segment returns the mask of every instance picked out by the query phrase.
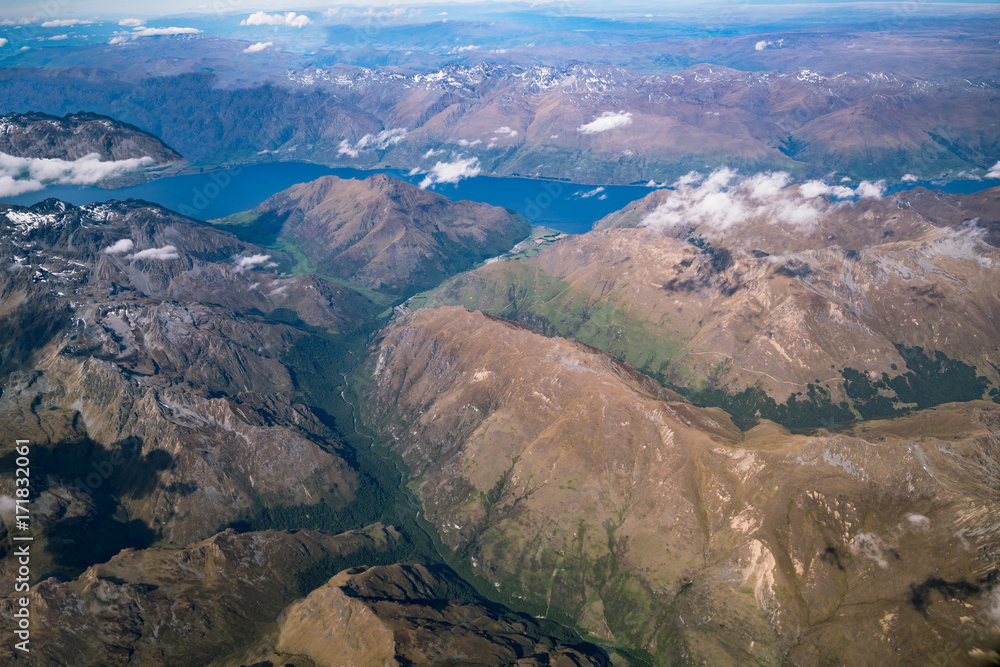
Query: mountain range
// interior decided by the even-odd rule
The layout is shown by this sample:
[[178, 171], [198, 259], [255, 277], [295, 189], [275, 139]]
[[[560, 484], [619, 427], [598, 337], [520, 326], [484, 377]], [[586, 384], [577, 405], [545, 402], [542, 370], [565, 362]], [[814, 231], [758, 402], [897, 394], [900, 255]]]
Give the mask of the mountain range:
[[[542, 333], [578, 338], [609, 352], [679, 390], [726, 408], [745, 426], [762, 415], [793, 428], [851, 422], [857, 415], [889, 417], [904, 408], [997, 396], [997, 377], [998, 257], [983, 228], [969, 224], [966, 215], [997, 195], [992, 191], [947, 206], [924, 192], [840, 204], [803, 199], [796, 188], [774, 191], [764, 203], [744, 206], [745, 218], [723, 227], [716, 217], [694, 214], [720, 193], [698, 194], [693, 189], [656, 192], [598, 223], [599, 231], [563, 239], [532, 257], [492, 263], [448, 281], [420, 301], [422, 306], [461, 305], [518, 321]], [[939, 209], [932, 221], [918, 212], [929, 198]], [[672, 200], [686, 198], [676, 225]], [[739, 208], [742, 194], [734, 193], [726, 215]], [[795, 218], [804, 213], [812, 217], [806, 224]]]
[[[0, 205], [0, 618], [8, 631], [30, 609], [31, 653], [0, 644], [2, 664], [282, 666], [357, 665], [987, 665], [1000, 665], [1000, 187], [957, 195], [913, 185], [986, 186], [998, 174], [996, 8], [986, 5], [793, 4], [723, 8], [452, 5], [275, 13], [222, 10], [154, 18], [6, 17], [0, 21], [0, 197], [34, 205]], [[564, 195], [578, 229], [627, 200], [583, 234], [544, 228], [506, 208], [443, 196], [476, 175], [536, 177], [488, 181], [520, 210], [543, 212]], [[238, 167], [268, 161], [311, 162], [409, 175], [324, 176], [269, 195]], [[214, 183], [191, 194], [233, 215], [202, 221], [139, 198], [93, 202], [96, 190], [162, 177], [139, 188], [157, 201], [186, 201], [193, 182]], [[28, 456], [27, 518], [18, 504]], [[300, 163], [285, 175], [333, 171]]]
[[[531, 252], [507, 253], [528, 223], [501, 208], [460, 203], [380, 174], [361, 181], [328, 177], [288, 189], [251, 211], [209, 225], [135, 199], [76, 207], [57, 200], [2, 209], [2, 430], [6, 439], [31, 438], [34, 465], [46, 471], [34, 490], [37, 582], [31, 594], [50, 633], [38, 649], [55, 662], [78, 652], [87, 664], [110, 664], [132, 657], [190, 665], [205, 639], [217, 664], [438, 663], [475, 655], [486, 663], [569, 664], [778, 661], [941, 660], [992, 650], [990, 606], [996, 582], [994, 512], [997, 430], [995, 190], [963, 197], [923, 191], [845, 201], [770, 176], [715, 189], [711, 182], [652, 193], [582, 235], [562, 236]], [[254, 600], [255, 617], [232, 616], [215, 587], [259, 576], [247, 549], [283, 563], [266, 569], [273, 589], [226, 593]], [[160, 592], [166, 585], [203, 609], [165, 638], [152, 628], [179, 609]], [[103, 630], [63, 623], [68, 608], [93, 608]], [[722, 224], [703, 203], [720, 194], [741, 215]], [[321, 627], [341, 628], [331, 639], [317, 639]]]
[[[216, 75], [196, 72], [152, 78], [137, 83], [103, 72], [93, 75], [76, 69], [25, 71], [0, 90], [0, 105], [64, 113], [70, 110], [52, 100], [73, 99], [75, 105], [115, 116], [158, 135], [192, 161], [215, 163], [268, 159], [293, 159], [370, 168], [382, 166], [429, 171], [437, 164], [475, 157], [484, 173], [566, 179], [576, 182], [625, 183], [675, 180], [691, 170], [728, 165], [754, 171], [782, 169], [807, 178], [834, 172], [855, 179], [983, 175], [997, 160], [997, 127], [991, 111], [996, 89], [991, 79], [946, 78], [930, 80], [888, 72], [785, 71], [749, 72], [702, 62], [668, 74], [644, 74], [615, 66], [576, 62], [557, 67], [505, 64], [450, 65], [429, 73], [342, 65], [289, 69], [285, 80], [234, 88], [223, 85]], [[207, 124], [217, 129], [208, 137], [199, 130]]]
[[[311, 275], [290, 275], [295, 255], [242, 241], [231, 233], [142, 201], [114, 201], [78, 207], [53, 199], [31, 206], [0, 209], [1, 276], [0, 430], [7, 440], [29, 438], [33, 465], [46, 472], [32, 480], [36, 627], [47, 629], [35, 650], [41, 661], [104, 665], [139, 660], [149, 664], [242, 664], [245, 651], [282, 656], [283, 664], [322, 664], [305, 628], [316, 618], [281, 621], [286, 604], [308, 595], [344, 568], [404, 562], [415, 557], [436, 570], [390, 570], [382, 577], [421, 581], [410, 597], [387, 597], [391, 612], [372, 602], [371, 623], [381, 627], [378, 651], [409, 664], [416, 640], [424, 656], [492, 655], [529, 664], [607, 664], [606, 652], [556, 624], [522, 617], [477, 593], [451, 573], [393, 485], [393, 473], [359, 451], [358, 435], [346, 430], [351, 414], [330, 378], [347, 369], [379, 306], [358, 290]], [[504, 211], [481, 205], [442, 203], [440, 196], [407, 186], [439, 207], [456, 206], [468, 253], [478, 253], [491, 228], [476, 231], [474, 213], [510, 226], [518, 222]], [[391, 182], [372, 195], [384, 209], [395, 201]], [[93, 611], [84, 625], [65, 621], [81, 604]], [[0, 571], [12, 583], [17, 561], [4, 557]], [[343, 598], [328, 614], [352, 613], [353, 603]], [[432, 638], [445, 626], [457, 639], [442, 644]], [[11, 528], [3, 527], [3, 552], [12, 554]], [[327, 599], [333, 583], [299, 605]], [[0, 469], [13, 469], [14, 454], [5, 451]], [[305, 523], [312, 531], [272, 530]], [[166, 636], [161, 624], [183, 617]], [[0, 614], [12, 613], [12, 598], [5, 599]], [[366, 660], [363, 653], [345, 659], [349, 665]], [[19, 665], [20, 653], [7, 652], [8, 662]], [[252, 587], [231, 587], [236, 581], [259, 582]], [[436, 589], [437, 603], [423, 595]]]

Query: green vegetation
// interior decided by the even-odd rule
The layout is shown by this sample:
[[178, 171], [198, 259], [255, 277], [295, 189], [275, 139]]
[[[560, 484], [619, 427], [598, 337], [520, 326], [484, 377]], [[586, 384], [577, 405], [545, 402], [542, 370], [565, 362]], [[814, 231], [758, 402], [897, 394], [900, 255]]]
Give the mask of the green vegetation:
[[[502, 279], [498, 281], [475, 274], [463, 274], [436, 290], [414, 298], [407, 304], [414, 308], [448, 305], [460, 305], [471, 310], [480, 310], [518, 322], [544, 335], [577, 339], [598, 348], [647, 373], [653, 374], [682, 349], [683, 343], [669, 328], [635, 320], [613, 305], [614, 299], [608, 298], [595, 301], [579, 296], [569, 284], [523, 262], [513, 261], [505, 263]], [[630, 286], [623, 284], [615, 289], [627, 290]]]
[[794, 432], [807, 432], [821, 427], [834, 431], [857, 420], [846, 401], [834, 405], [827, 388], [809, 383], [805, 395], [795, 392], [783, 403], [779, 404], [760, 387], [749, 387], [737, 393], [730, 393], [723, 389], [712, 387], [700, 389], [671, 385], [667, 386], [683, 395], [696, 405], [721, 408], [731, 415], [734, 423], [742, 430], [752, 428], [763, 418], [779, 423]]
[[253, 209], [210, 221], [213, 226], [231, 232], [244, 242], [260, 245], [287, 255], [291, 261], [280, 268], [292, 275], [315, 275], [328, 281], [351, 289], [361, 294], [379, 306], [391, 308], [399, 299], [370, 289], [364, 286], [337, 276], [322, 272], [310, 261], [301, 247], [289, 239], [279, 236], [286, 217], [280, 217], [270, 212], [262, 212]]
[[[651, 591], [630, 565], [627, 542], [617, 536], [614, 522], [596, 528], [581, 521], [577, 535], [566, 540], [563, 549], [538, 547], [551, 536], [524, 534], [531, 530], [518, 522], [517, 501], [508, 484], [513, 462], [492, 488], [469, 495], [485, 515], [455, 552], [444, 543], [434, 527], [420, 515], [415, 484], [399, 456], [356, 428], [356, 408], [370, 378], [360, 363], [370, 340], [400, 301], [324, 275], [361, 292], [386, 310], [356, 334], [331, 334], [306, 326], [289, 314], [275, 311], [271, 316], [299, 329], [294, 344], [281, 360], [292, 370], [303, 400], [314, 408], [358, 475], [357, 493], [343, 508], [325, 501], [311, 506], [261, 508], [235, 524], [241, 529], [314, 528], [338, 533], [379, 522], [397, 527], [402, 536], [394, 550], [361, 554], [320, 564], [300, 576], [299, 589], [306, 592], [346, 566], [413, 561], [452, 569], [470, 585], [470, 594], [546, 619], [550, 633], [569, 633], [552, 622], [575, 628], [592, 609], [600, 607], [618, 646], [641, 646], [654, 636], [663, 645], [683, 650], [684, 636], [672, 627], [671, 599]], [[946, 402], [980, 399], [990, 387], [973, 367], [936, 352], [932, 359], [920, 348], [897, 347], [906, 364], [905, 374], [875, 378], [850, 368], [842, 370], [847, 401], [833, 401], [832, 388], [816, 382], [779, 403], [758, 386], [732, 393], [713, 385], [694, 387], [670, 367], [683, 350], [683, 342], [671, 333], [671, 328], [629, 318], [609, 297], [596, 300], [574, 293], [570, 284], [513, 259], [532, 255], [559, 236], [536, 227], [531, 237], [502, 259], [503, 272], [462, 275], [405, 301], [410, 309], [456, 304], [515, 320], [543, 334], [580, 339], [640, 369], [698, 405], [721, 407], [744, 431], [766, 418], [797, 432], [839, 429], [858, 420], [893, 416]], [[277, 221], [240, 213], [221, 224], [242, 228], [247, 237], [266, 241]], [[299, 247], [275, 236], [269, 243], [293, 257], [295, 273], [317, 272]], [[691, 240], [711, 256], [712, 269], [723, 270], [732, 258], [697, 237]], [[658, 648], [658, 659], [642, 651], [617, 650], [632, 664], [658, 664], [666, 654]], [[474, 559], [489, 568], [489, 581], [471, 566]], [[531, 563], [515, 572], [502, 569], [507, 563]], [[572, 479], [558, 488], [575, 492]], [[681, 597], [692, 584], [679, 583]]]
[[909, 371], [891, 378], [885, 373], [873, 380], [868, 374], [851, 369], [845, 369], [842, 373], [845, 380], [844, 390], [852, 400], [854, 406], [863, 419], [877, 419], [894, 417], [914, 409], [923, 409], [950, 402], [968, 401], [982, 399], [990, 387], [987, 378], [977, 375], [975, 367], [950, 358], [940, 351], [935, 352], [934, 358], [930, 358], [921, 347], [908, 347], [896, 344], [897, 349], [905, 362]]
[[[908, 371], [891, 378], [885, 373], [873, 380], [867, 373], [850, 368], [843, 369], [844, 389], [850, 401], [833, 402], [827, 389], [820, 385], [808, 384], [806, 394], [793, 393], [785, 403], [779, 404], [758, 387], [750, 387], [733, 394], [719, 388], [693, 389], [689, 387], [667, 385], [698, 405], [720, 407], [729, 413], [738, 427], [745, 430], [757, 424], [761, 418], [772, 420], [795, 432], [806, 432], [821, 427], [833, 431], [860, 419], [868, 420], [896, 417], [915, 409], [923, 409], [950, 402], [961, 402], [982, 399], [989, 388], [988, 379], [978, 375], [974, 367], [936, 352], [933, 359], [927, 356], [922, 348], [897, 345], [897, 349], [905, 361]], [[991, 397], [998, 396], [995, 389], [988, 392]]]
[[275, 245], [287, 216], [280, 217], [269, 211], [260, 211], [253, 209], [209, 221], [211, 225], [234, 234], [243, 241], [270, 247]]

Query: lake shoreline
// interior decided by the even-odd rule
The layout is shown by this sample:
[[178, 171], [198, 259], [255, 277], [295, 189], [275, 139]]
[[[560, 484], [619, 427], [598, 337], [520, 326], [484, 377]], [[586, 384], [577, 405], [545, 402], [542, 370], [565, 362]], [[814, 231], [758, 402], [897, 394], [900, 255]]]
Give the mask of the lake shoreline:
[[[366, 178], [376, 173], [386, 174], [417, 185], [424, 175], [394, 168], [364, 169], [337, 167], [300, 160], [296, 161], [263, 161], [230, 165], [186, 166], [180, 171], [146, 181], [112, 189], [93, 185], [52, 185], [40, 190], [2, 199], [3, 203], [26, 206], [54, 197], [76, 205], [132, 198], [146, 200], [196, 219], [207, 221], [254, 208], [272, 195], [293, 185], [329, 175], [345, 178]], [[503, 207], [521, 214], [534, 224], [570, 234], [589, 232], [595, 222], [660, 188], [647, 185], [602, 185], [532, 177], [477, 175], [457, 182], [435, 184], [429, 189], [453, 200], [470, 200]], [[893, 184], [885, 189], [886, 195], [921, 187], [957, 194], [968, 194], [1000, 185], [1000, 181], [934, 180]]]

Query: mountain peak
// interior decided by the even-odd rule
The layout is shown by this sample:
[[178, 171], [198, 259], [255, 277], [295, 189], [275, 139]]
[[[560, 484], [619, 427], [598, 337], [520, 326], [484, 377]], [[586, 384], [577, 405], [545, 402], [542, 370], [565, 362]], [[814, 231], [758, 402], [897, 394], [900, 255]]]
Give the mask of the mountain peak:
[[395, 186], [397, 184], [404, 184], [405, 182], [400, 179], [392, 177], [386, 174], [380, 173], [376, 173], [363, 180], [373, 188], [387, 188]]
[[321, 273], [355, 281], [369, 288], [395, 293], [411, 288], [432, 285], [441, 277], [469, 268], [478, 261], [501, 254], [528, 235], [530, 227], [525, 219], [502, 208], [476, 202], [454, 201], [386, 174], [375, 174], [363, 180], [325, 176], [310, 182], [296, 185], [275, 195], [256, 208], [255, 215], [280, 223], [280, 235], [299, 246], [310, 263]]

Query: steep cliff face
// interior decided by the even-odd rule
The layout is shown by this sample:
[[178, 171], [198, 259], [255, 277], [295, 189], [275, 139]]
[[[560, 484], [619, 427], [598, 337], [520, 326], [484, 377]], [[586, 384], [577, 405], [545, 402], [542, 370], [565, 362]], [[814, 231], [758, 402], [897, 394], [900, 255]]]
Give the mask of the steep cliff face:
[[548, 617], [574, 620], [592, 634], [653, 653], [657, 660], [716, 664], [790, 659], [794, 663], [873, 660], [893, 665], [922, 657], [959, 658], [989, 638], [997, 566], [988, 555], [1000, 545], [1000, 525], [992, 509], [1000, 451], [1000, 407], [984, 402], [953, 404], [891, 421], [868, 422], [845, 432], [795, 436], [768, 421], [743, 434], [720, 409], [695, 408], [594, 348], [556, 338], [545, 338], [511, 323], [456, 308], [419, 310], [393, 324], [373, 349], [368, 368], [373, 378], [365, 395], [367, 419], [410, 469], [427, 518], [436, 525], [444, 541], [505, 593]]
[[96, 152], [104, 162], [146, 157], [152, 158], [154, 164], [164, 165], [180, 161], [181, 156], [157, 137], [134, 126], [100, 114], [81, 112], [60, 117], [38, 112], [9, 113], [0, 117], [0, 153], [19, 157], [38, 158], [56, 158], [73, 161]]
[[311, 182], [296, 185], [271, 197], [254, 210], [219, 221], [230, 224], [238, 234], [242, 228], [294, 243], [318, 273], [353, 281], [370, 288], [394, 294], [431, 286], [448, 276], [469, 268], [479, 261], [505, 252], [529, 234], [530, 226], [522, 217], [499, 207], [468, 201], [452, 201], [443, 196], [378, 173], [363, 180], [326, 176]]
[[[34, 618], [30, 657], [14, 649], [9, 642], [0, 648], [0, 660], [9, 665], [65, 664], [102, 666], [140, 664], [149, 665], [204, 665], [243, 648], [265, 634], [288, 603], [306, 594], [315, 583], [316, 575], [372, 558], [374, 554], [391, 549], [399, 536], [393, 528], [375, 526], [334, 536], [316, 531], [270, 531], [240, 534], [229, 531], [180, 549], [125, 550], [104, 564], [94, 566], [70, 582], [50, 579], [36, 585], [29, 592]], [[17, 604], [12, 598], [0, 599], [0, 616], [10, 621]]]

